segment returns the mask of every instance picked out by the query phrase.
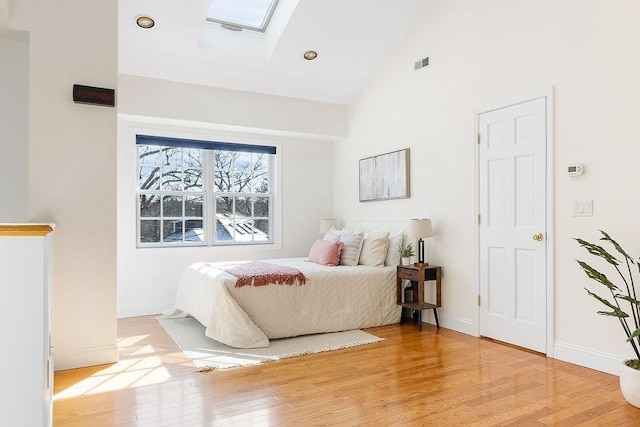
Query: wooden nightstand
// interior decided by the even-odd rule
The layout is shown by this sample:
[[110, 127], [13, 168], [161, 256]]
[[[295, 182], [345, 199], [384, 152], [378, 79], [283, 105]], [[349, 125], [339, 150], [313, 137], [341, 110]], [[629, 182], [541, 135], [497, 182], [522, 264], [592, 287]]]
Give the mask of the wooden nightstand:
[[[397, 304], [410, 309], [417, 311], [419, 330], [422, 330], [422, 310], [433, 309], [436, 325], [439, 328], [439, 324], [437, 314], [437, 308], [441, 306], [441, 267], [430, 265], [426, 266], [406, 265], [408, 266], [397, 265]], [[435, 304], [424, 302], [424, 293], [425, 281], [435, 281], [436, 297]], [[412, 283], [413, 299], [409, 302], [405, 302], [404, 297], [403, 280], [408, 280]]]

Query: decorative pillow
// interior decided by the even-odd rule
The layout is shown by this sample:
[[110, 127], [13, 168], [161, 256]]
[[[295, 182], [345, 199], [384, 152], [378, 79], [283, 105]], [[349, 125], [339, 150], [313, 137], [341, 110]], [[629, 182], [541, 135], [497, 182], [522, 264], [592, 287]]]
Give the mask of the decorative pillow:
[[339, 264], [341, 255], [343, 248], [343, 243], [339, 241], [317, 239], [314, 243], [311, 248], [308, 258], [308, 261], [323, 265], [335, 266]]
[[389, 237], [389, 232], [375, 232], [365, 232], [364, 237], [363, 244], [360, 256], [359, 264], [371, 266], [384, 266], [389, 244], [388, 235]]
[[388, 237], [389, 241], [389, 245], [385, 261], [385, 265], [388, 266], [398, 265], [400, 262], [400, 257], [399, 250], [402, 244], [403, 240], [403, 230], [399, 230], [401, 231], [390, 232]]
[[340, 240], [344, 245], [340, 258], [340, 265], [354, 266], [358, 265], [363, 241], [363, 231], [355, 232], [344, 230], [340, 236]]
[[341, 238], [342, 230], [339, 230], [332, 226], [331, 229], [326, 232], [324, 236], [324, 240], [330, 240], [337, 241]]

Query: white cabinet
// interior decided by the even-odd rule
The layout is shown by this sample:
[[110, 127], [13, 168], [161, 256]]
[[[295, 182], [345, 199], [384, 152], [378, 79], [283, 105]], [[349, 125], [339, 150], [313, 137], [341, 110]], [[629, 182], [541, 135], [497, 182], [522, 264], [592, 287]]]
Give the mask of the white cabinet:
[[0, 324], [0, 337], [2, 344], [0, 351], [0, 424], [10, 426], [33, 427], [52, 426], [52, 417], [53, 369], [51, 355], [51, 332], [50, 324], [51, 314], [50, 273], [51, 241], [54, 224], [0, 224], [0, 301], [3, 315]]

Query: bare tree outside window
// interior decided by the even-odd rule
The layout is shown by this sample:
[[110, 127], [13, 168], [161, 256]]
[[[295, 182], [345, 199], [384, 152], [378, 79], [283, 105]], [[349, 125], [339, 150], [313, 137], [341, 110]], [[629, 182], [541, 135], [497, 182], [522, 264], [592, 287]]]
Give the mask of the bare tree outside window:
[[[212, 233], [215, 237], [213, 243], [266, 243], [271, 241], [271, 210], [272, 192], [270, 186], [270, 154], [238, 151], [209, 150], [198, 148], [139, 144], [138, 149], [138, 189], [139, 245], [156, 245], [206, 244], [207, 227], [212, 227]], [[205, 182], [205, 172], [206, 168], [211, 180], [211, 185]], [[212, 210], [212, 214], [207, 214], [206, 205]]]
[[178, 243], [200, 241], [203, 234], [203, 195], [196, 195], [204, 192], [202, 150], [189, 148], [156, 146], [152, 145], [138, 145], [139, 189], [140, 243]]
[[[216, 151], [214, 158], [214, 184], [216, 219], [220, 224], [220, 232], [216, 232], [216, 241], [252, 242], [269, 241], [270, 237], [269, 214], [270, 198], [269, 173], [269, 154], [232, 151]], [[253, 197], [258, 194], [264, 197]]]

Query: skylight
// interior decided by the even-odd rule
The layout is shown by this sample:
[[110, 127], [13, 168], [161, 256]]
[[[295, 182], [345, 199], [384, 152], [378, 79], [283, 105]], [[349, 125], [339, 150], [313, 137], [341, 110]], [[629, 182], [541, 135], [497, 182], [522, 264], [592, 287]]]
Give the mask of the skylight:
[[219, 23], [224, 27], [229, 29], [236, 30], [246, 29], [256, 31], [265, 32], [267, 28], [273, 12], [279, 0], [211, 0], [207, 20]]

